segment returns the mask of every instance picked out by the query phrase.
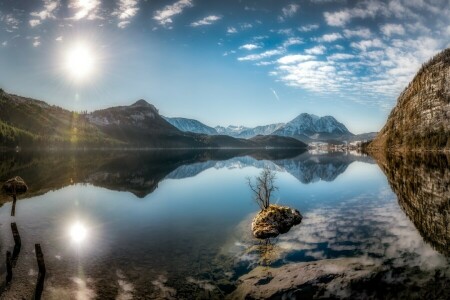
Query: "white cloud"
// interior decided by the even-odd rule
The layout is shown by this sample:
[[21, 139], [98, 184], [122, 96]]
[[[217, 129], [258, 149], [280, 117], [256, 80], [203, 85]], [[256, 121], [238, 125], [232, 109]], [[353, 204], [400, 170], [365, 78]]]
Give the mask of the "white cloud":
[[[384, 3], [377, 1], [371, 1], [367, 0], [358, 2], [354, 8], [349, 8], [334, 12], [324, 12], [324, 17], [327, 24], [331, 26], [343, 26], [347, 24], [351, 19], [355, 18], [359, 18], [364, 19], [369, 17], [374, 18], [377, 14], [388, 15], [392, 13], [396, 14], [397, 7], [387, 7]], [[390, 2], [393, 3], [393, 1]]]
[[333, 42], [335, 41], [343, 38], [341, 34], [339, 33], [332, 33], [328, 34], [324, 34], [322, 37], [314, 39], [320, 42]]
[[310, 55], [294, 54], [292, 55], [287, 55], [282, 57], [277, 60], [278, 63], [284, 65], [288, 64], [292, 64], [302, 62], [311, 60], [315, 58], [315, 56]]
[[287, 18], [293, 17], [300, 7], [298, 4], [290, 4], [282, 8], [282, 15], [278, 17], [280, 21], [284, 21]]
[[37, 47], [41, 45], [40, 36], [37, 36], [33, 38], [33, 42], [32, 43], [33, 47]]
[[157, 21], [160, 25], [165, 26], [172, 24], [173, 22], [172, 18], [177, 15], [182, 13], [185, 8], [188, 8], [193, 6], [193, 1], [191, 0], [179, 0], [173, 4], [165, 6], [162, 10], [160, 10], [156, 11], [153, 17], [153, 19]]
[[348, 38], [356, 37], [363, 38], [367, 39], [371, 37], [371, 31], [367, 28], [358, 28], [360, 29], [348, 30], [350, 29], [345, 29], [343, 32], [345, 37]]
[[29, 23], [31, 27], [34, 27], [41, 24], [41, 20], [37, 19], [33, 19], [29, 20]]
[[351, 47], [358, 49], [362, 51], [366, 51], [371, 48], [381, 48], [385, 47], [384, 43], [381, 40], [377, 39], [372, 39], [374, 40], [365, 40], [358, 42], [353, 42], [351, 43]]
[[228, 27], [227, 29], [227, 33], [232, 34], [237, 33], [237, 29], [234, 27]]
[[100, 0], [71, 0], [68, 6], [70, 8], [76, 10], [75, 14], [72, 18], [72, 19], [77, 20], [86, 19], [90, 20], [99, 19], [100, 17], [98, 14], [99, 9], [101, 4]]
[[385, 36], [390, 37], [393, 35], [403, 35], [405, 34], [405, 30], [403, 26], [400, 24], [385, 24], [380, 27], [381, 32], [385, 35]]
[[7, 41], [4, 41], [0, 44], [4, 47], [6, 47], [8, 43]]
[[341, 11], [335, 12], [334, 13], [326, 12], [324, 14], [325, 20], [328, 25], [333, 26], [344, 26], [351, 18], [351, 16], [349, 12], [345, 10]]
[[55, 40], [55, 41], [62, 42], [63, 40], [63, 36], [58, 36]]
[[318, 46], [313, 47], [305, 50], [306, 55], [307, 54], [316, 55], [320, 55], [325, 53], [326, 49], [326, 47], [322, 45], [318, 45]]
[[[39, 11], [31, 12], [30, 15], [37, 19], [30, 20], [30, 25], [33, 27], [41, 23], [42, 22], [38, 22], [39, 20], [54, 19], [57, 17], [53, 13], [58, 9], [60, 5], [60, 1], [58, 0], [43, 0], [44, 4], [44, 6], [43, 10]], [[36, 24], [34, 25], [31, 24]]]
[[1, 14], [1, 10], [0, 12], [0, 21], [1, 21], [6, 25], [8, 33], [9, 32], [13, 32], [13, 31], [18, 29], [21, 22], [21, 21], [12, 14], [7, 14], [5, 15]]
[[276, 31], [277, 33], [289, 36], [292, 35], [293, 35], [293, 30], [290, 28], [283, 28], [285, 29], [280, 29]]
[[240, 45], [239, 49], [252, 50], [260, 48], [260, 46], [255, 44], [246, 44], [241, 46]]
[[285, 47], [285, 48], [293, 45], [297, 45], [302, 44], [304, 43], [302, 39], [301, 38], [291, 37], [289, 38], [285, 41], [283, 43], [283, 47]]
[[346, 60], [355, 58], [355, 56], [351, 54], [343, 53], [335, 53], [327, 57], [328, 60], [336, 61], [337, 60]]
[[263, 52], [259, 54], [253, 54], [238, 58], [239, 61], [252, 61], [261, 60], [261, 59], [270, 57], [283, 54], [285, 50], [281, 49], [273, 49], [275, 50], [270, 50]]
[[253, 28], [253, 25], [249, 23], [242, 23], [241, 25], [240, 23], [240, 27], [243, 31], [244, 30], [248, 29]]
[[317, 30], [319, 27], [319, 25], [315, 24], [309, 24], [311, 25], [307, 25], [299, 27], [298, 30], [301, 32], [309, 32], [315, 30]]
[[199, 26], [210, 25], [214, 23], [222, 18], [223, 17], [215, 15], [211, 15], [192, 23], [191, 22], [190, 26], [195, 27]]
[[118, 7], [113, 13], [113, 15], [118, 17], [119, 21], [117, 26], [120, 28], [124, 28], [129, 25], [131, 21], [130, 20], [136, 15], [139, 10], [138, 4], [138, 0], [120, 0], [119, 3]]
[[338, 75], [336, 67], [334, 66], [332, 62], [310, 60], [294, 64], [282, 64], [277, 69], [280, 74], [280, 79], [289, 86], [297, 87], [322, 93], [338, 91], [342, 77]]

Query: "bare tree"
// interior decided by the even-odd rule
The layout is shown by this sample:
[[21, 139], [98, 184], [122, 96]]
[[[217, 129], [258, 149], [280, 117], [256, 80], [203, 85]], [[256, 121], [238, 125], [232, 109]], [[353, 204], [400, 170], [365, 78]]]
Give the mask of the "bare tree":
[[274, 184], [276, 177], [276, 173], [267, 167], [265, 167], [257, 178], [255, 183], [253, 183], [250, 177], [247, 177], [247, 183], [253, 193], [255, 202], [260, 206], [261, 210], [263, 210], [269, 207], [271, 198], [273, 192], [278, 189]]

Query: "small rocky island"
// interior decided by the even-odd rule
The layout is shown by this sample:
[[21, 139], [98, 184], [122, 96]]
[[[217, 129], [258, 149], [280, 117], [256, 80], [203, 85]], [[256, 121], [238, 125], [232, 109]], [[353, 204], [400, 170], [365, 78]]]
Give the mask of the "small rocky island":
[[292, 226], [300, 224], [302, 220], [302, 216], [298, 210], [285, 206], [270, 204], [272, 193], [278, 189], [274, 184], [274, 182], [277, 174], [267, 167], [262, 170], [255, 183], [252, 182], [250, 178], [247, 178], [247, 182], [254, 195], [254, 199], [261, 209], [261, 210], [254, 218], [251, 226], [254, 237], [261, 239], [265, 239], [275, 237], [280, 234], [288, 232]]
[[259, 239], [263, 239], [275, 237], [281, 234], [288, 232], [292, 226], [300, 224], [302, 220], [302, 216], [298, 210], [289, 207], [270, 204], [268, 208], [264, 209], [257, 214], [254, 218], [252, 222], [252, 231], [254, 236]]

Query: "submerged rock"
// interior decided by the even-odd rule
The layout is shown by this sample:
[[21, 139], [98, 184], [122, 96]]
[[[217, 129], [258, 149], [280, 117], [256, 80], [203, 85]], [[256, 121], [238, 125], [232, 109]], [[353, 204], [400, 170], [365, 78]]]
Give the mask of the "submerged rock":
[[324, 298], [351, 298], [352, 283], [357, 282], [361, 282], [370, 277], [372, 273], [376, 270], [378, 266], [376, 262], [366, 258], [363, 257], [359, 258], [353, 258], [331, 259], [312, 262], [295, 263], [276, 268], [258, 267], [254, 269], [249, 273], [239, 278], [238, 282], [237, 289], [226, 298], [230, 299], [301, 299]]
[[252, 230], [253, 234], [256, 238], [263, 239], [279, 236], [277, 235], [288, 232], [292, 226], [299, 224], [302, 220], [302, 216], [298, 210], [285, 206], [274, 205], [270, 205], [269, 207], [259, 212], [255, 217], [252, 222]]
[[22, 178], [18, 176], [15, 177], [10, 179], [5, 182], [2, 187], [2, 191], [6, 193], [7, 194], [12, 194], [10, 195], [25, 193], [28, 189], [28, 187]]

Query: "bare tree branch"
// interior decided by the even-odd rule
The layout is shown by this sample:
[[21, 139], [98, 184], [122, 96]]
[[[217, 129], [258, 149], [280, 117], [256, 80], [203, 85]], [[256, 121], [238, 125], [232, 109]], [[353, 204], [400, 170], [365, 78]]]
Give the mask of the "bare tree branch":
[[261, 209], [262, 211], [270, 206], [272, 194], [274, 191], [278, 189], [274, 184], [276, 178], [276, 174], [272, 170], [267, 167], [265, 167], [261, 172], [259, 176], [256, 179], [254, 184], [251, 179], [252, 178], [246, 177], [247, 183], [254, 195], [254, 199]]

